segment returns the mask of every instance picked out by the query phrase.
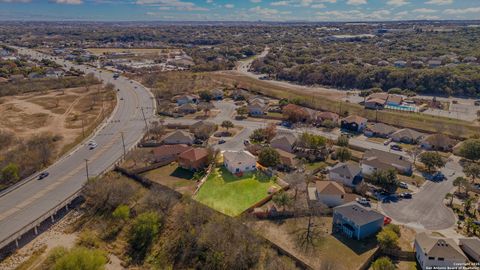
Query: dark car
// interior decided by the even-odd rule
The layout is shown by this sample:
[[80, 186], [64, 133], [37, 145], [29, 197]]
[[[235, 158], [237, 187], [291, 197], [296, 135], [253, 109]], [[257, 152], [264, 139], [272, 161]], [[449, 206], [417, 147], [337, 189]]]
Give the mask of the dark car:
[[390, 146], [390, 150], [391, 149], [395, 151], [402, 151], [402, 147], [400, 145], [394, 144]]
[[407, 192], [406, 193], [402, 193], [401, 192], [400, 197], [406, 199], [410, 199], [412, 198], [412, 194]]
[[49, 173], [47, 172], [43, 172], [38, 175], [38, 180], [41, 180], [49, 176]]
[[218, 144], [222, 144], [226, 143], [226, 141], [222, 139], [223, 140], [219, 140]]

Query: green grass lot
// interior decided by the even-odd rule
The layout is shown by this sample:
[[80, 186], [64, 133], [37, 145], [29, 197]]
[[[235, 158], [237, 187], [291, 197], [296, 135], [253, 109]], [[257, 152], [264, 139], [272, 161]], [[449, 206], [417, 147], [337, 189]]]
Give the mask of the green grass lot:
[[399, 127], [412, 128], [420, 131], [432, 133], [439, 132], [456, 137], [467, 138], [480, 132], [480, 127], [471, 122], [449, 118], [429, 115], [421, 113], [411, 113], [396, 111], [384, 110], [377, 114], [374, 110], [369, 110], [358, 104], [344, 102], [325, 95], [325, 93], [320, 92], [318, 93], [306, 92], [302, 89], [278, 85], [268, 81], [263, 81], [247, 76], [242, 76], [237, 74], [219, 73], [211, 73], [210, 76], [226, 83], [238, 83], [239, 87], [245, 88], [252, 92], [279, 99], [285, 98], [290, 99], [299, 99], [306, 106], [313, 109], [336, 112], [336, 113], [362, 116], [372, 121], [378, 118], [378, 122], [381, 122]]
[[246, 173], [242, 177], [238, 177], [232, 174], [222, 166], [213, 170], [195, 197], [196, 200], [218, 211], [230, 216], [237, 216], [254, 204], [265, 198], [268, 194], [268, 189], [272, 186], [280, 187], [274, 181], [274, 179], [267, 176], [260, 172]]

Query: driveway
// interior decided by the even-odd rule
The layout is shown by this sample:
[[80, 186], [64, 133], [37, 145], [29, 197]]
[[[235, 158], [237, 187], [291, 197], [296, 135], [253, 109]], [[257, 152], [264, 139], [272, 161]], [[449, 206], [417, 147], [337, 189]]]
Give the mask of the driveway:
[[444, 201], [445, 195], [453, 190], [453, 181], [457, 176], [461, 176], [461, 168], [456, 161], [449, 161], [446, 166], [440, 171], [447, 176], [447, 180], [440, 182], [433, 182], [429, 181], [414, 195], [412, 199], [401, 200], [397, 202], [382, 203], [381, 208], [386, 215], [390, 217], [395, 221], [415, 228], [429, 230], [441, 230], [450, 228], [456, 224], [456, 217], [451, 209], [444, 205]]

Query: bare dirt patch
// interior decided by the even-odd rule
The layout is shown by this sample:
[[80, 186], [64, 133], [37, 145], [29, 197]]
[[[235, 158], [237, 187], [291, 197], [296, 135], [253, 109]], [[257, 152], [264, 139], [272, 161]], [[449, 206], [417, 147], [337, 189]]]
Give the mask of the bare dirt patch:
[[35, 134], [45, 132], [49, 132], [62, 138], [55, 145], [55, 151], [57, 155], [64, 153], [67, 149], [66, 147], [80, 140], [98, 125], [104, 117], [108, 116], [115, 106], [115, 93], [105, 91], [100, 84], [94, 86], [51, 91], [14, 96], [3, 97], [0, 106], [0, 129], [7, 131], [13, 132], [18, 139], [27, 139]]

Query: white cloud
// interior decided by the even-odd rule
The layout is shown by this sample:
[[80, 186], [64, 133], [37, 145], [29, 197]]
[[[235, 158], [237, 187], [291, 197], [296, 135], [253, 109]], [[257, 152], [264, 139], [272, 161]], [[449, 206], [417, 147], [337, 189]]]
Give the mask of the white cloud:
[[202, 7], [196, 5], [195, 3], [191, 2], [185, 2], [181, 0], [136, 0], [136, 4], [142, 5], [157, 6], [164, 9], [167, 8], [165, 7], [181, 11], [208, 11], [209, 9]]
[[325, 8], [326, 7], [325, 4], [320, 3], [318, 4], [311, 5], [311, 8], [322, 9], [320, 8]]
[[255, 3], [259, 3], [263, 1], [261, 0], [250, 0], [250, 2]]
[[230, 9], [234, 8], [236, 6], [233, 4], [225, 4], [224, 7]]
[[400, 7], [398, 6], [403, 6], [408, 4], [410, 3], [406, 0], [389, 0], [388, 2], [387, 0], [387, 5], [395, 6]]
[[425, 8], [420, 8], [412, 10], [413, 12], [418, 13], [433, 13], [437, 12], [437, 10]]
[[348, 0], [347, 3], [349, 5], [360, 5], [367, 4], [367, 0]]
[[430, 0], [426, 2], [425, 3], [425, 4], [442, 5], [448, 5], [453, 3], [453, 0]]
[[470, 7], [472, 8], [456, 9], [447, 9], [443, 11], [443, 13], [451, 15], [455, 15], [471, 13], [480, 13], [480, 7]]

